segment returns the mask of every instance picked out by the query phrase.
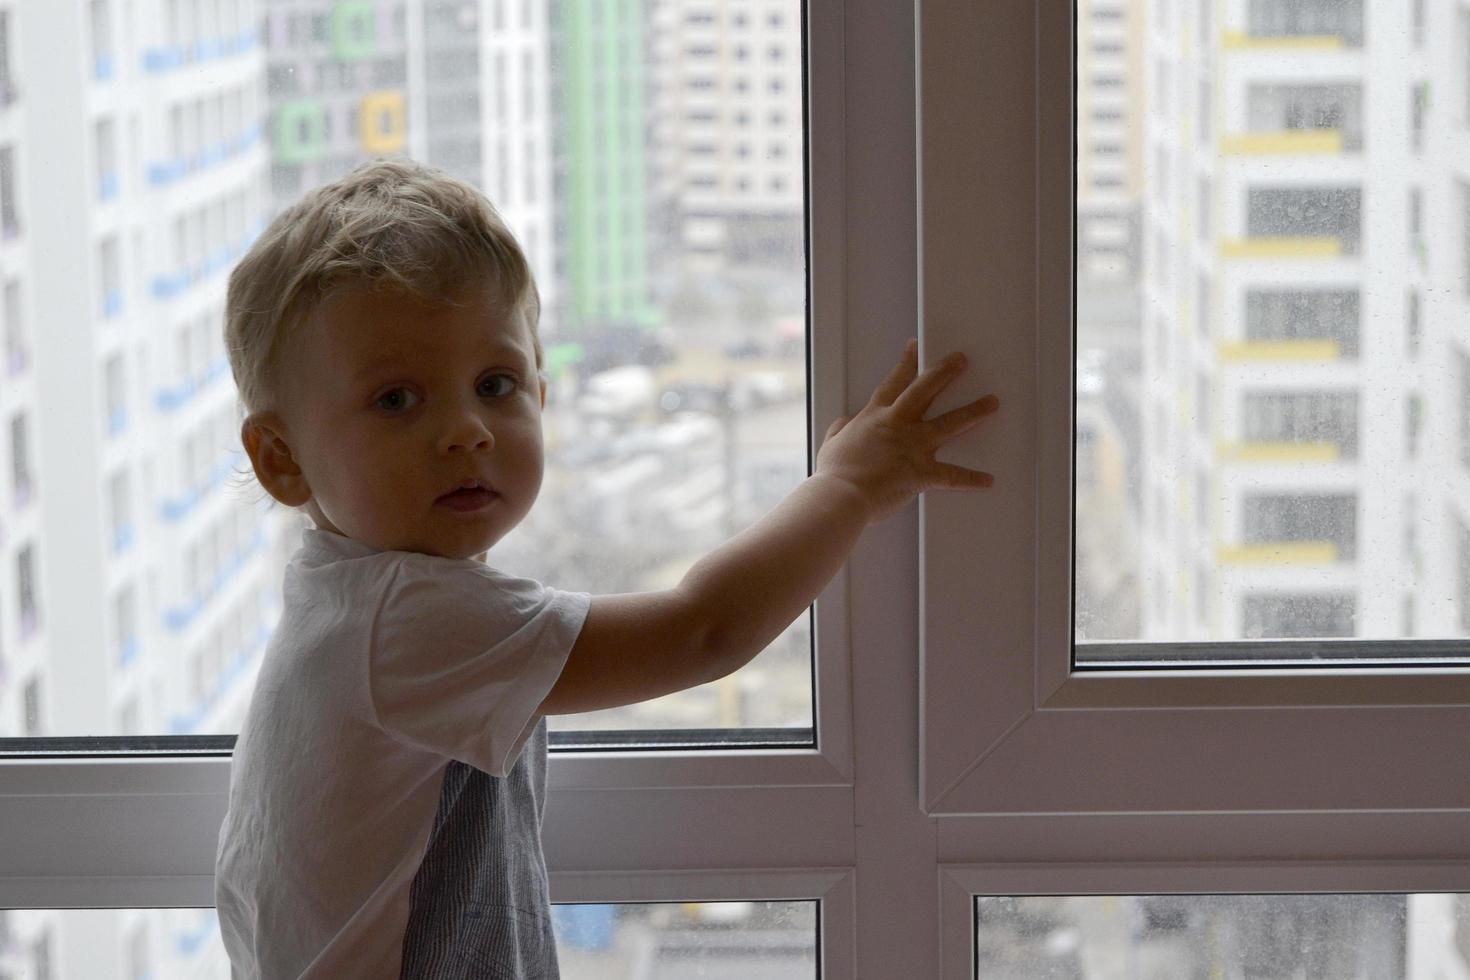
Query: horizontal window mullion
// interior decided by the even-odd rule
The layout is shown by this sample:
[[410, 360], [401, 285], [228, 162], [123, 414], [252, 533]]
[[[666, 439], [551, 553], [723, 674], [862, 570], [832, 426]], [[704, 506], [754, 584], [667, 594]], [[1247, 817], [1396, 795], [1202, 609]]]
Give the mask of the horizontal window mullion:
[[[228, 803], [228, 762], [130, 763], [11, 766], [11, 775], [28, 768], [20, 778], [6, 778], [0, 800], [0, 824], [9, 829], [0, 871], [0, 904], [15, 907], [129, 907], [212, 904], [212, 895], [199, 891], [202, 881], [212, 881], [219, 829]], [[548, 790], [543, 843], [550, 868], [571, 871], [697, 867], [837, 866], [851, 864], [853, 851], [852, 788], [848, 786], [741, 786]], [[87, 782], [107, 789], [91, 792], [78, 788]]]

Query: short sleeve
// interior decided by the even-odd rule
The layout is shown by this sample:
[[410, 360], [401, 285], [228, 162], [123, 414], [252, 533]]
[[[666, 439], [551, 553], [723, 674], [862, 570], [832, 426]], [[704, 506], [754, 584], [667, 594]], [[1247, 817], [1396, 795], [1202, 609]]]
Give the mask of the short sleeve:
[[371, 634], [369, 691], [380, 726], [390, 735], [408, 744], [469, 764], [494, 776], [506, 776], [538, 722], [537, 709], [558, 679], [590, 607], [590, 594], [556, 590], [530, 579], [515, 577], [475, 561], [413, 557], [401, 562], [385, 592]]

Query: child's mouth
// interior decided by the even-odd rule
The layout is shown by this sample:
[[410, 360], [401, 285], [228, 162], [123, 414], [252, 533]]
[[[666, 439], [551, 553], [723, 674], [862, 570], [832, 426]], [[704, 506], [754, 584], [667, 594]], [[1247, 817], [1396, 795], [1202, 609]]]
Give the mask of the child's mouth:
[[465, 512], [478, 510], [488, 505], [497, 498], [498, 494], [492, 491], [478, 488], [465, 489], [461, 488], [442, 496], [436, 500], [436, 504], [440, 504], [456, 511]]

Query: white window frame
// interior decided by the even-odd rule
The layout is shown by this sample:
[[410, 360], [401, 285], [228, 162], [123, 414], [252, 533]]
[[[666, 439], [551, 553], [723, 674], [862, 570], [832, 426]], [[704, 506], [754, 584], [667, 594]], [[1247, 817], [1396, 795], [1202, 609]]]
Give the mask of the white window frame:
[[[1456, 748], [1470, 731], [1470, 670], [1464, 667], [1081, 671], [1072, 669], [1073, 201], [1073, 24], [1071, 0], [981, 5], [919, 1], [919, 213], [921, 348], [966, 351], [980, 390], [999, 392], [1003, 409], [988, 428], [957, 438], [948, 459], [997, 472], [996, 486], [987, 496], [928, 494], [922, 501], [922, 736], [918, 806], [939, 821], [944, 978], [971, 977], [974, 939], [969, 900], [976, 894], [1126, 894], [1131, 892], [1434, 891], [1470, 889], [1470, 758]], [[974, 396], [967, 390], [941, 395], [936, 413]], [[974, 191], [978, 175], [1005, 190]]]
[[[820, 899], [822, 977], [972, 976], [969, 907], [974, 894], [1313, 890], [1438, 890], [1470, 887], [1466, 762], [1405, 749], [1449, 747], [1466, 728], [1465, 674], [1278, 673], [1270, 675], [1079, 677], [1060, 653], [1069, 648], [1071, 377], [1070, 5], [808, 0], [812, 438], [836, 416], [859, 408], [916, 331], [925, 364], [953, 348], [967, 351], [971, 367], [934, 406], [935, 413], [994, 389], [1003, 412], [941, 451], [941, 457], [997, 473], [997, 486], [983, 493], [934, 493], [863, 535], [847, 565], [815, 604], [817, 751], [553, 753], [544, 836], [554, 902]], [[0, 906], [27, 908], [210, 906], [214, 851], [228, 793], [228, 758], [0, 760]], [[1328, 729], [1357, 764], [1328, 766], [1304, 782], [1280, 755], [1251, 756], [1264, 719], [1274, 738]], [[1157, 785], [1139, 778], [1141, 758], [1171, 774]], [[1208, 775], [1193, 764], [1202, 743], [1218, 750]]]

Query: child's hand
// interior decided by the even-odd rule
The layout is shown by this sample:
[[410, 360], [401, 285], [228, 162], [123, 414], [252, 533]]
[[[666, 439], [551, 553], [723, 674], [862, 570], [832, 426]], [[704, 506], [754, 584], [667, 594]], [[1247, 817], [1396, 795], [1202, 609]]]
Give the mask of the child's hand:
[[818, 451], [814, 475], [825, 475], [845, 481], [857, 490], [867, 504], [870, 524], [885, 520], [920, 492], [930, 489], [972, 489], [992, 486], [993, 475], [933, 460], [938, 447], [998, 408], [999, 399], [993, 394], [929, 420], [922, 418], [936, 396], [964, 370], [965, 356], [955, 351], [917, 377], [917, 343], [911, 339], [899, 364], [875, 390], [869, 402], [854, 416], [838, 418], [827, 432]]

